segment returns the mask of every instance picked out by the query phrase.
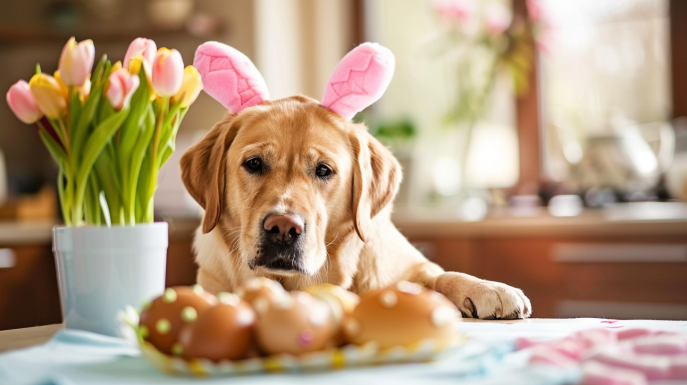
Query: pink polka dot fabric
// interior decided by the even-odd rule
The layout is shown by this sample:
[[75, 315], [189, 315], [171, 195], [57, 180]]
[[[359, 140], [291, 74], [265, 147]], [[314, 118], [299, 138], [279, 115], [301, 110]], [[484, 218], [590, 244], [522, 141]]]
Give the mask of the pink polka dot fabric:
[[562, 339], [543, 342], [521, 339], [517, 343], [518, 349], [531, 348], [530, 365], [550, 365], [568, 369], [579, 365], [583, 373], [582, 385], [645, 385], [655, 381], [675, 380], [680, 381], [687, 381], [687, 335], [678, 333], [640, 329], [619, 329], [599, 328], [580, 331]]

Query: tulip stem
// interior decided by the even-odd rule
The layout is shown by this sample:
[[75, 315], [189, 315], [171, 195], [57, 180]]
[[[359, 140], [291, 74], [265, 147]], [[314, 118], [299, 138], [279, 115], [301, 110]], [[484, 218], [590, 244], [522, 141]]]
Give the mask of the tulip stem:
[[155, 132], [152, 144], [152, 156], [150, 160], [150, 174], [148, 180], [147, 192], [144, 203], [142, 202], [144, 209], [144, 222], [154, 222], [153, 211], [153, 199], [157, 184], [157, 180], [159, 171], [159, 164], [157, 161], [160, 143], [160, 139], [164, 125], [165, 115], [169, 102], [169, 97], [163, 97], [161, 100], [159, 114], [157, 119]]
[[61, 132], [61, 135], [67, 156], [71, 158], [70, 144], [69, 133], [62, 119], [58, 118], [57, 120], [59, 128]]
[[67, 170], [67, 185], [65, 193], [68, 201], [71, 205], [72, 210], [71, 219], [72, 224], [79, 226], [82, 220], [82, 208], [78, 201], [74, 199], [74, 194], [75, 190], [78, 191], [75, 178], [76, 163], [75, 154], [71, 153], [71, 148], [69, 134], [62, 118], [59, 118], [54, 121], [56, 121], [58, 130], [56, 130], [63, 144], [67, 158], [67, 162], [69, 166], [69, 170]]

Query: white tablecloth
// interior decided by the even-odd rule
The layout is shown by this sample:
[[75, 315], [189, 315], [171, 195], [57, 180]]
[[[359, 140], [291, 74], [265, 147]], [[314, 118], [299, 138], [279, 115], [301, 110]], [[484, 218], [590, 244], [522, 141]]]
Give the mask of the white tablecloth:
[[448, 354], [436, 362], [356, 368], [314, 373], [287, 373], [202, 379], [168, 376], [157, 371], [141, 356], [138, 349], [123, 340], [85, 332], [61, 330], [48, 344], [0, 354], [0, 385], [154, 384], [299, 384], [357, 384], [505, 384], [563, 384], [576, 382], [580, 376], [577, 370], [563, 371], [552, 368], [526, 368], [528, 350], [513, 352], [513, 342], [520, 337], [547, 339], [560, 338], [580, 329], [604, 327], [620, 329], [638, 327], [687, 333], [687, 321], [649, 321], [643, 320], [610, 322], [597, 319], [576, 319], [572, 320], [530, 320], [511, 322], [461, 322], [461, 329], [470, 339], [464, 346]]

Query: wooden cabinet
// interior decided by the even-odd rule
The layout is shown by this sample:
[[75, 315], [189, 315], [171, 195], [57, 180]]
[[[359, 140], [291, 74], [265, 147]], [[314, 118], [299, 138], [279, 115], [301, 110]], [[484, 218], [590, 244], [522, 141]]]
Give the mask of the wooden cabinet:
[[431, 259], [447, 270], [460, 271], [485, 279], [503, 282], [522, 289], [532, 302], [534, 318], [583, 317], [677, 319], [687, 319], [687, 224], [679, 221], [655, 222], [604, 222], [597, 217], [585, 218], [551, 218], [490, 219], [477, 223], [455, 223], [441, 220], [423, 221], [416, 218], [400, 216], [395, 220], [401, 231]]
[[50, 245], [24, 245], [18, 246], [0, 245], [0, 249], [3, 256], [3, 265], [0, 269], [0, 330], [61, 323], [61, 316], [57, 279], [54, 260]]

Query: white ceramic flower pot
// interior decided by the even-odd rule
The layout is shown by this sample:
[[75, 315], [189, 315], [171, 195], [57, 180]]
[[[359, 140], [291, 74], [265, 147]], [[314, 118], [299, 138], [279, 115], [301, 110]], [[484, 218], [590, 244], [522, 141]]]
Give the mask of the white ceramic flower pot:
[[84, 330], [112, 336], [118, 336], [120, 327], [117, 318], [117, 313], [128, 305], [138, 308], [144, 301], [163, 293], [165, 286], [166, 260], [168, 243], [168, 226], [166, 222], [116, 227], [54, 227], [53, 232], [53, 250], [55, 255], [63, 318], [66, 328]]

